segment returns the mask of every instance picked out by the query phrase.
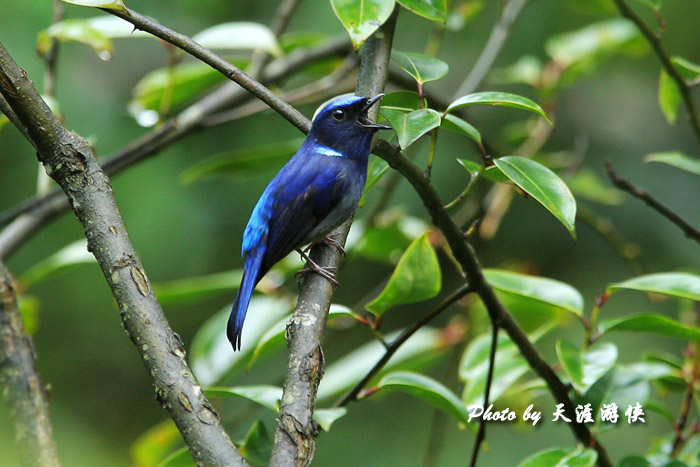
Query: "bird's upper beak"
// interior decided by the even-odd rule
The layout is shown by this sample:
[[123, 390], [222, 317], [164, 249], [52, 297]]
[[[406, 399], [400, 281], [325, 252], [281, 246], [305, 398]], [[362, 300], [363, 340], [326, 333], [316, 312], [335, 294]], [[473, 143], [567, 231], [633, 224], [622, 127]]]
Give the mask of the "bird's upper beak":
[[384, 93], [381, 93], [369, 99], [368, 99], [362, 109], [358, 118], [358, 122], [365, 128], [383, 129], [392, 129], [390, 126], [374, 123], [370, 121], [367, 114], [369, 110], [373, 105], [384, 97]]

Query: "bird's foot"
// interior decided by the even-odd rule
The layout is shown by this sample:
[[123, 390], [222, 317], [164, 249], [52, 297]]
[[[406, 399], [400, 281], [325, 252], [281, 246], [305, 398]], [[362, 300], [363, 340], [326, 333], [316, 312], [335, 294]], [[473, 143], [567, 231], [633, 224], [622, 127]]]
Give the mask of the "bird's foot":
[[325, 267], [321, 266], [316, 263], [303, 251], [299, 249], [298, 252], [306, 262], [307, 266], [296, 273], [298, 275], [310, 272], [314, 272], [318, 274], [326, 279], [331, 283], [333, 287], [337, 287], [339, 283], [336, 278], [334, 272], [338, 269], [335, 267]]
[[339, 234], [331, 234], [318, 241], [313, 242], [306, 247], [303, 251], [305, 253], [310, 253], [311, 249], [319, 243], [323, 243], [328, 246], [335, 247], [344, 258], [347, 255], [345, 250], [338, 240], [334, 238]]

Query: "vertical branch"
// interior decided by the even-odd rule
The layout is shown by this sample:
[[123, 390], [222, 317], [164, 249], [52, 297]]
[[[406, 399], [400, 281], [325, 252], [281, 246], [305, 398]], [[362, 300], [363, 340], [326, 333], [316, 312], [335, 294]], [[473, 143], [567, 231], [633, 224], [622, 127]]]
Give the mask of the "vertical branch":
[[[315, 450], [315, 438], [319, 429], [313, 419], [313, 412], [317, 391], [323, 372], [324, 361], [321, 344], [333, 291], [332, 285], [324, 278], [315, 274], [308, 274], [302, 279], [296, 308], [287, 328], [289, 356], [282, 400], [270, 465], [309, 465], [313, 459]], [[366, 41], [362, 51], [362, 59], [356, 94], [367, 96], [376, 94], [382, 90], [386, 81], [390, 52], [398, 8], [389, 20], [372, 36]], [[340, 253], [336, 248], [318, 244], [311, 253], [312, 260], [323, 267], [337, 267], [340, 263]], [[352, 222], [350, 218], [331, 234], [342, 246], [345, 242]]]
[[129, 238], [108, 178], [97, 162], [93, 150], [83, 138], [62, 126], [39, 95], [24, 71], [15, 62], [0, 42], [0, 91], [25, 129], [47, 172], [64, 190], [78, 219], [84, 227], [89, 249], [94, 255], [117, 302], [121, 313], [123, 327], [137, 348], [152, 379], [157, 400], [169, 412], [198, 465], [246, 465], [220, 424], [218, 415], [203, 393], [186, 361], [184, 348], [179, 336], [172, 331], [155, 296], [142, 264]]
[[22, 464], [28, 466], [42, 466], [47, 467], [58, 466], [59, 462], [50, 424], [47, 394], [34, 365], [35, 356], [31, 339], [25, 332], [18, 306], [13, 280], [1, 260], [0, 263], [0, 381], [3, 385], [5, 397], [16, 432], [16, 442]]

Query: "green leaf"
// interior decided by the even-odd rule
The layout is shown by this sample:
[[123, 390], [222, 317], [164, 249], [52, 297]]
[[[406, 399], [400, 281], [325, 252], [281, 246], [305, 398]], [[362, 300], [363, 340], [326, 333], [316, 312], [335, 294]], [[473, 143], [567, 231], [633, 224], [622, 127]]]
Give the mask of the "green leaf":
[[540, 451], [527, 458], [520, 463], [517, 467], [593, 467], [597, 460], [597, 454], [593, 449], [577, 447], [572, 449], [562, 448], [552, 448]]
[[272, 438], [270, 436], [262, 421], [256, 420], [251, 426], [244, 439], [238, 446], [240, 454], [244, 456], [246, 460], [255, 466], [264, 466], [268, 465], [273, 444]]
[[297, 152], [304, 139], [295, 139], [287, 141], [220, 153], [206, 159], [184, 171], [179, 178], [183, 183], [188, 184], [199, 180], [223, 176], [238, 175], [244, 175], [250, 172], [258, 172], [265, 169], [276, 169]]
[[191, 304], [201, 300], [226, 294], [230, 294], [238, 289], [242, 276], [242, 270], [234, 270], [220, 273], [172, 280], [165, 282], [154, 283], [153, 288], [159, 300], [163, 306]]
[[700, 160], [691, 157], [677, 151], [653, 153], [644, 157], [644, 162], [658, 162], [667, 164], [694, 174], [700, 175]]
[[506, 156], [494, 160], [495, 165], [518, 186], [538, 201], [558, 219], [567, 229], [575, 240], [576, 238], [575, 226], [576, 208], [576, 202], [568, 187], [554, 172], [540, 164], [529, 159], [517, 156]]
[[[642, 456], [638, 455], [628, 455], [619, 460], [616, 467], [652, 467], [652, 464]], [[649, 0], [637, 0], [643, 3], [647, 3]]]
[[168, 419], [150, 428], [136, 439], [131, 446], [130, 451], [131, 457], [135, 465], [158, 465], [177, 446], [182, 443], [182, 439], [176, 426], [171, 419]]
[[331, 0], [332, 7], [336, 15], [343, 25], [349, 34], [352, 43], [355, 50], [358, 50], [365, 40], [379, 28], [390, 16], [394, 8], [395, 0]]
[[448, 73], [449, 69], [448, 64], [434, 57], [417, 53], [403, 52], [393, 49], [391, 55], [391, 60], [415, 79], [420, 84], [440, 79]]
[[430, 20], [443, 22], [446, 21], [447, 15], [447, 11], [446, 0], [397, 0], [402, 6], [416, 14]]
[[679, 56], [675, 56], [671, 58], [671, 61], [683, 71], [687, 72], [691, 75], [690, 79], [694, 79], [700, 76], [700, 65], [699, 65]]
[[265, 385], [253, 385], [249, 386], [223, 387], [212, 387], [204, 389], [208, 397], [237, 397], [247, 399], [265, 407], [277, 413], [280, 407], [280, 401], [282, 397], [282, 388], [277, 386]]
[[398, 305], [417, 302], [431, 298], [437, 295], [441, 288], [441, 271], [437, 256], [428, 239], [427, 232], [411, 243], [400, 260], [390, 278], [388, 283], [378, 297], [366, 305], [366, 308], [378, 317], [383, 315], [387, 310]]
[[645, 332], [657, 335], [687, 340], [697, 341], [700, 340], [700, 328], [681, 324], [674, 320], [658, 314], [641, 314], [623, 318], [606, 320], [600, 323], [600, 332], [604, 334], [613, 331]]
[[579, 291], [571, 286], [562, 282], [547, 278], [527, 275], [509, 271], [493, 269], [484, 269], [483, 273], [487, 281], [495, 290], [517, 296], [529, 298], [558, 307], [579, 316], [583, 315], [584, 301]]
[[[530, 369], [525, 359], [519, 356], [514, 356], [509, 359], [504, 359], [497, 355], [497, 360], [493, 376], [492, 386], [490, 394], [490, 402], [492, 403], [496, 401], [524, 375]], [[462, 398], [465, 406], [480, 405], [484, 403], [484, 394], [486, 385], [487, 373], [485, 370], [477, 378], [471, 379], [466, 383]]]
[[87, 249], [87, 244], [86, 240], [82, 239], [65, 246], [55, 253], [34, 265], [23, 274], [19, 280], [23, 287], [28, 288], [53, 276], [76, 266], [88, 264], [96, 264], [95, 258]]
[[673, 124], [677, 121], [679, 113], [679, 108], [682, 101], [682, 97], [679, 89], [676, 83], [663, 68], [660, 73], [658, 97], [660, 107], [668, 123]]
[[605, 205], [620, 205], [623, 201], [623, 197], [620, 191], [603, 182], [596, 172], [589, 168], [585, 167], [576, 172], [574, 176], [567, 180], [567, 184], [574, 195], [578, 198], [583, 198]]
[[542, 116], [548, 123], [552, 124], [543, 109], [535, 102], [527, 98], [514, 94], [502, 92], [477, 92], [462, 97], [452, 102], [444, 112], [447, 114], [460, 107], [475, 105], [482, 105], [503, 106], [517, 108], [527, 110]]
[[381, 102], [381, 110], [386, 108], [390, 109], [403, 110], [409, 112], [420, 108], [419, 98], [417, 93], [413, 91], [397, 91], [393, 92], [387, 93]]
[[53, 47], [53, 39], [63, 42], [72, 41], [78, 42], [92, 47], [101, 59], [108, 60], [113, 52], [113, 44], [111, 39], [124, 38], [155, 37], [150, 34], [140, 30], [136, 30], [132, 24], [120, 18], [113, 16], [101, 16], [89, 18], [64, 20], [53, 24], [47, 29], [39, 32], [37, 40], [37, 53], [44, 55]]
[[617, 359], [617, 347], [611, 343], [603, 343], [592, 347], [583, 352], [573, 345], [566, 341], [559, 341], [556, 345], [556, 349], [561, 365], [575, 389], [580, 393], [583, 394], [595, 383], [613, 367]]
[[542, 71], [543, 67], [541, 61], [537, 57], [530, 55], [524, 55], [515, 63], [507, 67], [494, 69], [490, 76], [490, 82], [497, 84], [501, 84], [524, 83], [532, 86], [536, 86], [540, 84], [542, 77]]
[[271, 55], [276, 56], [282, 55], [282, 51], [274, 34], [267, 26], [253, 22], [230, 22], [216, 25], [208, 28], [194, 35], [192, 39], [204, 47], [212, 49], [243, 50], [261, 50]]
[[576, 65], [580, 65], [584, 62], [592, 62], [599, 61], [604, 55], [621, 50], [640, 37], [640, 33], [634, 24], [627, 19], [617, 18], [597, 22], [583, 28], [551, 37], [546, 41], [545, 48], [546, 52], [559, 66], [566, 68]]
[[40, 315], [41, 301], [36, 296], [25, 293], [18, 296], [18, 306], [24, 328], [25, 333], [33, 337], [38, 329], [40, 321]]
[[430, 109], [420, 109], [407, 113], [399, 110], [387, 109], [382, 109], [383, 116], [390, 122], [398, 137], [399, 144], [402, 149], [406, 149], [422, 136], [440, 125], [440, 117], [437, 111]]
[[196, 467], [196, 464], [193, 459], [188, 447], [184, 446], [169, 455], [158, 464], [158, 467]]
[[[264, 332], [257, 342], [256, 346], [248, 363], [248, 370], [252, 367], [254, 363], [283, 350], [286, 346], [285, 337], [285, 333], [287, 325], [292, 315], [286, 315]], [[346, 317], [356, 319], [356, 315], [348, 308], [337, 304], [331, 304], [328, 316], [329, 322], [340, 317]]]
[[470, 124], [462, 119], [451, 114], [447, 114], [442, 122], [442, 127], [450, 131], [452, 131], [467, 137], [475, 142], [481, 147], [482, 145], [482, 140], [480, 132]]
[[226, 325], [231, 310], [230, 305], [223, 308], [205, 322], [196, 333], [191, 344], [189, 355], [190, 364], [197, 379], [204, 386], [211, 386], [215, 384], [225, 375], [235, 369], [240, 371], [245, 368], [246, 359], [250, 358], [255, 344], [268, 329], [281, 318], [289, 313], [291, 305], [287, 300], [254, 295], [249, 305], [246, 320], [246, 328], [243, 334], [242, 347], [241, 351], [233, 352], [230, 343], [225, 334]]
[[395, 265], [411, 242], [411, 240], [402, 229], [400, 219], [383, 225], [376, 225], [367, 230], [363, 233], [356, 246], [354, 251], [363, 257], [377, 261], [381, 261], [386, 263]]
[[359, 204], [360, 207], [364, 206], [367, 194], [372, 187], [375, 186], [388, 170], [389, 166], [387, 162], [380, 158], [372, 155], [369, 164], [366, 182], [362, 197]]
[[315, 409], [313, 413], [313, 418], [321, 427], [326, 432], [330, 431], [332, 424], [337, 420], [347, 414], [347, 409], [344, 407], [337, 407], [339, 408], [319, 409]]
[[[140, 79], [133, 89], [132, 98], [128, 108], [131, 115], [144, 126], [139, 117], [144, 111], [160, 111], [164, 100], [167, 99], [169, 108], [177, 108], [199, 95], [216, 84], [227, 80], [222, 74], [205, 64], [198, 62], [180, 64], [172, 68], [165, 67], [150, 72]], [[241, 60], [234, 60], [234, 65], [241, 67], [248, 62]]]
[[410, 372], [394, 372], [383, 377], [378, 384], [379, 389], [388, 388], [398, 389], [413, 395], [421, 399], [446, 413], [465, 425], [469, 424], [469, 414], [465, 406], [457, 396], [445, 386], [433, 379], [421, 374]]
[[[346, 391], [355, 386], [367, 373], [370, 368], [385, 355], [386, 348], [376, 339], [348, 353], [327, 367], [319, 387], [317, 399], [322, 401]], [[450, 345], [442, 336], [441, 331], [428, 327], [423, 327], [404, 343], [379, 373], [376, 379], [387, 373], [399, 369], [415, 369], [421, 367], [428, 361], [433, 361], [440, 354], [440, 350]], [[397, 331], [384, 336], [386, 342], [392, 342], [402, 331]]]
[[463, 159], [458, 158], [457, 161], [470, 175], [472, 177], [482, 169], [482, 165], [471, 160]]
[[126, 8], [122, 0], [61, 0], [65, 3], [81, 6], [100, 8], [112, 9], [124, 12], [126, 12]]
[[700, 300], [700, 276], [686, 273], [657, 273], [637, 277], [618, 283], [611, 284], [608, 289], [611, 293], [621, 289], [625, 289], [656, 293], [679, 298], [684, 298], [697, 301]]

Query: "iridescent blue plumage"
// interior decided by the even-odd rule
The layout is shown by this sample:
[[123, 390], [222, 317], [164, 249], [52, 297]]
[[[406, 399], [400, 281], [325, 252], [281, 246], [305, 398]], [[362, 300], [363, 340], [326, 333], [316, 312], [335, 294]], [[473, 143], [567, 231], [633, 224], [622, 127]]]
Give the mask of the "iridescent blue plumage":
[[368, 109], [384, 95], [380, 94], [371, 99], [357, 96], [345, 96], [334, 99], [322, 108], [315, 117], [308, 135], [298, 151], [268, 185], [255, 206], [244, 232], [242, 250], [245, 261], [243, 278], [228, 321], [227, 335], [234, 349], [240, 349], [242, 326], [254, 287], [272, 266], [292, 251], [306, 244], [322, 239], [351, 215], [357, 206], [365, 186], [368, 159], [372, 137], [377, 130], [387, 127], [369, 122], [367, 115]]

